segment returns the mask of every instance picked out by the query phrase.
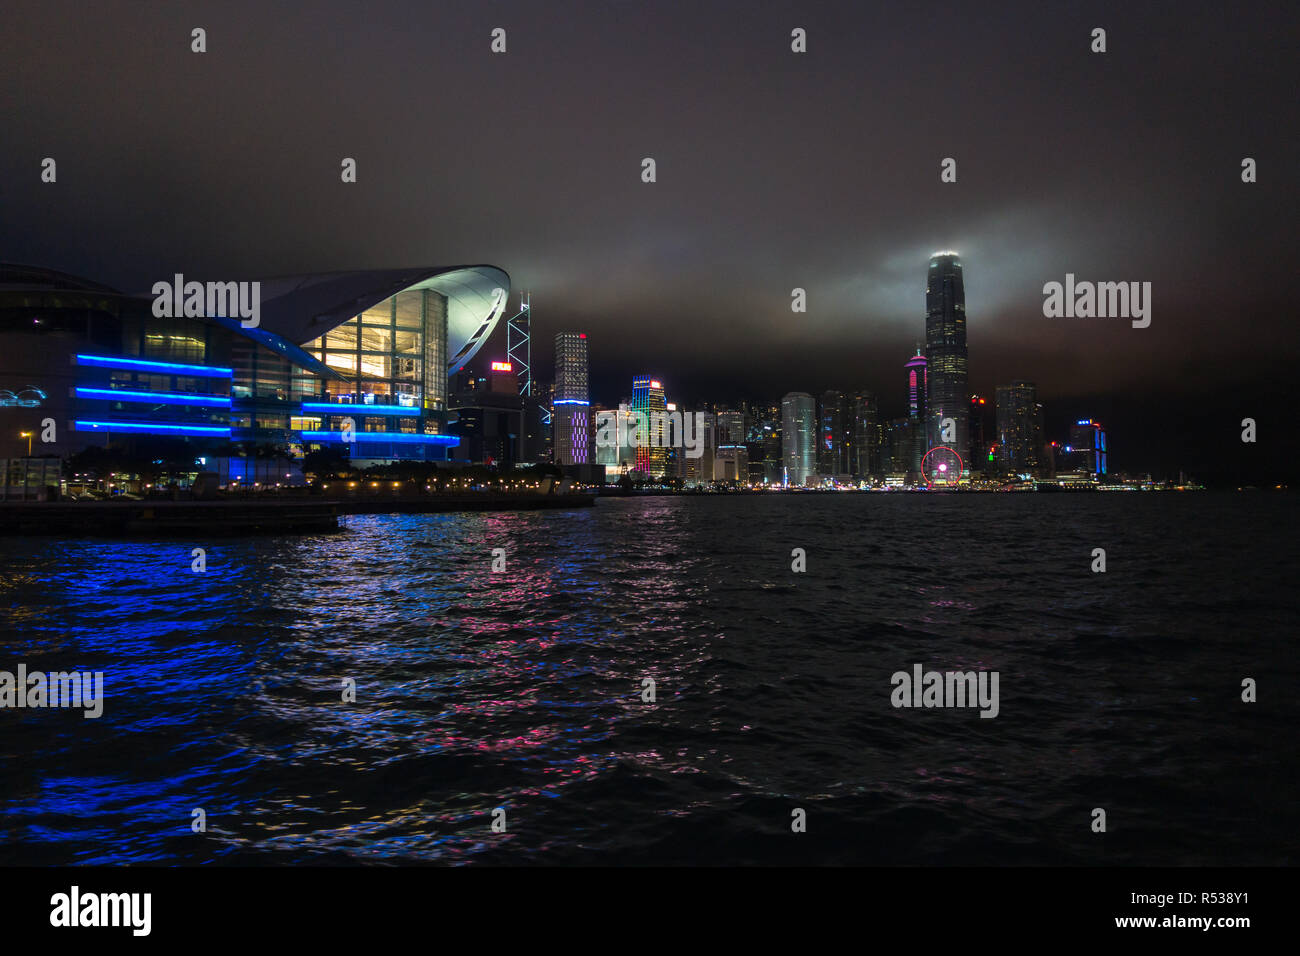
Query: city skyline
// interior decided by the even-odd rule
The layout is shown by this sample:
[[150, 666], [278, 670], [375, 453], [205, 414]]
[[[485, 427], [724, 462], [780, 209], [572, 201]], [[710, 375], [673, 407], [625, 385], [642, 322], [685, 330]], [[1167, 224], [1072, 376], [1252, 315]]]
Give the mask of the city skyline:
[[[350, 442], [342, 413], [365, 406], [361, 459], [387, 453], [375, 443], [457, 444], [438, 435], [449, 430], [467, 440], [466, 447], [446, 459], [505, 464], [549, 461], [568, 468], [589, 462], [594, 404], [590, 401], [587, 333], [556, 332], [556, 380], [539, 380], [534, 398], [528, 345], [531, 311], [522, 293], [519, 313], [506, 325], [508, 362], [497, 358], [492, 330], [508, 310], [508, 275], [491, 267], [450, 270], [450, 288], [478, 284], [471, 312], [457, 304], [457, 325], [469, 340], [447, 364], [448, 299], [429, 290], [432, 277], [388, 298], [298, 347], [274, 332], [260, 328], [249, 336], [279, 355], [258, 357], [250, 342], [237, 336], [225, 360], [239, 368], [229, 396], [95, 388], [78, 386], [79, 431], [137, 432], [277, 441]], [[1092, 416], [1068, 423], [1069, 433], [1048, 423], [1035, 381], [1017, 380], [997, 388], [989, 420], [983, 396], [965, 393], [965, 313], [959, 253], [948, 251], [931, 256], [926, 279], [926, 346], [905, 362], [907, 416], [886, 420], [872, 390], [826, 390], [813, 404], [812, 468], [795, 465], [796, 486], [815, 476], [839, 483], [906, 473], [906, 485], [1002, 475], [1055, 477], [1058, 463], [1094, 476], [1144, 473], [1134, 460], [1113, 468], [1104, 428]], [[746, 419], [780, 428], [783, 418], [775, 409], [764, 418], [748, 400], [706, 403], [718, 417], [718, 447], [710, 446], [703, 479], [788, 484], [793, 460], [789, 452], [784, 473], [742, 433]], [[11, 305], [28, 308], [20, 323], [35, 332], [69, 329], [58, 309], [78, 306], [85, 294], [112, 296], [125, 311], [141, 315], [148, 297], [119, 295], [86, 279], [29, 267], [5, 266]], [[301, 322], [304, 289], [320, 306], [359, 282], [414, 280], [424, 273], [333, 274], [271, 281], [270, 317], [281, 332]], [[235, 410], [165, 423], [109, 421], [91, 399], [140, 402]], [[203, 336], [159, 322], [156, 296], [143, 355], [203, 359]], [[667, 402], [662, 377], [638, 375], [619, 406], [649, 417], [678, 406]], [[231, 375], [233, 370], [76, 354], [74, 363], [129, 368], [147, 376], [152, 367]], [[635, 450], [636, 470], [650, 477], [675, 472], [678, 463], [661, 438]], [[300, 417], [279, 404], [290, 393], [307, 398], [319, 390], [316, 401], [303, 402]], [[83, 290], [76, 299], [31, 299], [41, 289]], [[139, 317], [129, 322], [128, 353], [139, 355], [141, 327]], [[363, 296], [325, 309], [337, 323]], [[927, 352], [949, 370], [946, 382], [930, 374]], [[713, 469], [714, 453], [730, 462], [724, 475]], [[220, 316], [205, 321], [230, 330], [237, 322]], [[444, 413], [453, 378], [456, 391], [450, 419]], [[445, 368], [447, 375], [424, 376], [425, 366]], [[33, 372], [28, 366], [9, 368], [10, 377]], [[1083, 424], [1097, 428], [1096, 435], [1080, 436]], [[1178, 466], [1178, 484], [1186, 484], [1187, 468]], [[417, 406], [436, 415], [415, 420]], [[722, 415], [740, 416], [724, 428]], [[959, 410], [949, 418], [942, 405]], [[1073, 449], [1083, 443], [1092, 455]]]
[[[780, 474], [755, 462], [750, 478], [764, 469], [764, 482], [801, 486], [810, 478], [852, 479], [907, 472], [908, 483], [1002, 474], [1055, 475], [1058, 467], [1098, 478], [1111, 473], [1105, 427], [1092, 418], [1073, 420], [1060, 429], [1049, 426], [1036, 383], [1019, 378], [996, 388], [992, 407], [966, 384], [967, 352], [963, 270], [958, 251], [948, 250], [931, 255], [926, 275], [926, 344], [906, 361], [906, 415], [883, 419], [874, 391], [859, 390], [849, 395], [832, 388], [818, 398], [802, 392], [787, 393], [767, 418], [752, 415], [764, 400], [704, 401], [718, 417], [718, 435], [722, 433], [722, 416], [737, 416], [734, 431], [744, 424], [776, 426], [782, 438]], [[556, 333], [555, 394], [571, 397], [557, 403], [553, 460], [562, 465], [576, 465], [580, 459], [569, 451], [577, 417], [587, 413], [590, 366], [586, 332]], [[652, 383], [659, 394], [663, 383], [640, 375], [634, 377], [631, 395], [620, 398], [620, 405], [649, 414], [645, 391]], [[637, 471], [656, 478], [669, 461], [658, 455], [652, 465], [647, 449], [636, 452]], [[939, 446], [958, 453], [962, 467], [948, 474], [949, 462], [925, 464], [929, 452]], [[754, 451], [759, 441], [729, 446]], [[730, 480], [745, 481], [733, 462]], [[803, 421], [808, 414], [816, 421], [811, 434]], [[1134, 460], [1126, 473], [1143, 473]], [[1181, 465], [1177, 470], [1180, 484], [1187, 478]], [[723, 448], [720, 437], [709, 457]], [[931, 360], [941, 373], [930, 376]], [[574, 403], [582, 409], [560, 408]]]

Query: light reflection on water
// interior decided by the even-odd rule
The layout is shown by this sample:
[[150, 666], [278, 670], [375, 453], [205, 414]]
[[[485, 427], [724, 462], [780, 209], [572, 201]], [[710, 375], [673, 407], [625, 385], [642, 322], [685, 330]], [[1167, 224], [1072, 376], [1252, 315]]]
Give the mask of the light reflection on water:
[[[605, 500], [577, 512], [348, 517], [346, 534], [204, 542], [0, 541], [0, 608], [6, 668], [105, 670], [106, 715], [96, 722], [69, 711], [0, 711], [0, 862], [1047, 862], [1281, 862], [1282, 791], [1253, 790], [1246, 781], [1277, 761], [1286, 715], [1265, 708], [1244, 712], [1231, 689], [1242, 666], [1238, 634], [1256, 635], [1250, 661], [1295, 676], [1281, 637], [1295, 613], [1286, 563], [1225, 565], [1219, 556], [1244, 546], [1284, 553], [1290, 501], [1199, 496], [839, 497]], [[891, 709], [889, 674], [916, 663], [943, 669], [989, 668], [1001, 672], [1001, 715]], [[1099, 858], [1086, 825], [1088, 810], [1109, 800], [1127, 821]], [[1164, 531], [1174, 522], [1201, 528], [1172, 561]], [[1110, 542], [1108, 575], [1087, 572], [1094, 542]], [[791, 841], [790, 808], [809, 810], [809, 832]], [[790, 573], [790, 548], [808, 550], [808, 573]], [[190, 572], [192, 546], [207, 549], [207, 573]], [[208, 833], [189, 832], [194, 807], [207, 811]], [[488, 830], [495, 807], [507, 810], [507, 833]], [[492, 547], [507, 549], [506, 571], [491, 573]], [[657, 681], [657, 703], [640, 700], [645, 677]], [[356, 702], [342, 702], [344, 678], [355, 680]], [[962, 547], [928, 547], [944, 535], [966, 542]]]

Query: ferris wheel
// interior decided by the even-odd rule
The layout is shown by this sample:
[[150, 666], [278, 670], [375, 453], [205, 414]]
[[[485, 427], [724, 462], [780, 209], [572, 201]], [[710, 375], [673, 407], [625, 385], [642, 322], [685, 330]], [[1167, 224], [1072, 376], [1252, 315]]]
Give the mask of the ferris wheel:
[[961, 458], [954, 449], [943, 445], [937, 445], [926, 453], [922, 461], [922, 474], [929, 489], [957, 487], [961, 478], [964, 466]]

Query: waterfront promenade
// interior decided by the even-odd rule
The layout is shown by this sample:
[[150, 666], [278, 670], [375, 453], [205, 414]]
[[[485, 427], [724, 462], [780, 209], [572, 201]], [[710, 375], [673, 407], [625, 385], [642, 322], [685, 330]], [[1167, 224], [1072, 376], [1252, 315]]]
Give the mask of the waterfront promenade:
[[595, 497], [587, 494], [494, 493], [485, 491], [448, 494], [410, 495], [360, 495], [348, 497], [256, 497], [215, 500], [127, 500], [0, 503], [0, 535], [114, 536], [133, 535], [230, 535], [338, 532], [340, 514], [407, 514], [476, 511], [502, 511], [591, 507]]

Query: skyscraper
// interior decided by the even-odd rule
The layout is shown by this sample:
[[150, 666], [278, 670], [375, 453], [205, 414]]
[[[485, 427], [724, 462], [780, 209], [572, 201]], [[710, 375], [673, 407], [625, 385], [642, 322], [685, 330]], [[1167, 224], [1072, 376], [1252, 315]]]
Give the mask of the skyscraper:
[[740, 410], [719, 409], [715, 417], [715, 461], [713, 476], [716, 481], [743, 482], [748, 481], [748, 451], [745, 443], [747, 432], [744, 412]]
[[661, 382], [648, 376], [634, 377], [630, 410], [644, 417], [645, 431], [637, 430], [636, 469], [656, 479], [664, 474], [667, 462], [665, 444], [669, 437], [664, 432], [666, 409], [665, 393]]
[[928, 388], [927, 361], [919, 347], [915, 356], [911, 357], [905, 365], [907, 375], [908, 417], [915, 419], [924, 419]]
[[781, 437], [782, 433], [782, 411], [780, 403], [751, 405], [749, 416], [749, 456], [751, 463], [751, 475], [757, 470], [754, 481], [775, 484], [781, 483], [784, 468]]
[[746, 426], [745, 413], [740, 410], [721, 409], [716, 412], [717, 443], [719, 446], [726, 445], [741, 445], [745, 442], [747, 433]]
[[555, 375], [553, 411], [552, 419], [556, 462], [561, 465], [587, 464], [590, 427], [588, 381], [588, 341], [585, 333], [573, 332], [559, 332], [555, 340]]
[[[702, 431], [700, 438], [702, 442], [699, 458], [686, 456], [684, 448], [675, 448], [676, 458], [673, 470], [676, 475], [684, 480], [686, 486], [706, 485], [715, 479], [715, 450], [717, 443], [715, 417], [714, 412], [700, 411]], [[670, 412], [677, 407], [670, 403], [667, 407]]]
[[821, 396], [817, 454], [819, 475], [840, 476], [848, 474], [847, 457], [847, 434], [844, 396], [842, 392], [830, 389]]
[[1040, 406], [1037, 401], [1035, 384], [1027, 381], [1014, 381], [1010, 385], [998, 387], [996, 404], [997, 440], [999, 448], [1001, 472], [1011, 474], [1034, 474], [1040, 466], [1042, 435]]
[[531, 350], [531, 327], [530, 294], [526, 295], [521, 292], [520, 311], [507, 321], [507, 359], [515, 369], [518, 379], [519, 395], [532, 395]]
[[917, 354], [904, 364], [907, 380], [908, 408], [908, 417], [911, 423], [912, 443], [906, 471], [920, 473], [923, 459], [929, 447], [926, 436], [926, 410], [928, 398], [928, 362], [918, 347]]
[[850, 470], [855, 479], [864, 479], [879, 473], [883, 470], [879, 452], [880, 434], [875, 396], [869, 392], [858, 392], [849, 399], [852, 410], [852, 440]]
[[589, 459], [593, 464], [604, 467], [607, 475], [621, 473], [622, 451], [615, 428], [612, 436], [607, 429], [603, 435], [595, 426], [600, 420], [600, 412], [607, 411], [615, 415], [626, 409], [621, 405], [614, 409], [606, 409], [598, 403], [593, 402], [589, 407], [592, 423], [591, 440], [589, 444]]
[[887, 423], [884, 450], [886, 462], [884, 470], [888, 479], [899, 484], [916, 482], [919, 478], [918, 472], [912, 467], [920, 428], [916, 421], [908, 417], [898, 417]]
[[809, 393], [796, 392], [786, 394], [782, 400], [782, 447], [784, 463], [784, 481], [793, 486], [803, 486], [808, 478], [816, 474], [816, 450], [817, 426], [815, 401]]
[[993, 437], [995, 425], [993, 419], [994, 405], [986, 397], [973, 394], [970, 399], [970, 447], [973, 461], [965, 463], [971, 472], [989, 473], [998, 470], [990, 465], [990, 453], [995, 444]]
[[553, 418], [554, 404], [554, 383], [534, 377], [532, 384], [532, 396], [525, 396], [526, 424], [526, 456], [529, 461], [538, 462], [553, 462], [557, 460], [554, 448]]
[[[961, 457], [965, 470], [969, 471], [969, 393], [967, 385], [967, 336], [962, 265], [956, 252], [941, 252], [931, 256], [927, 275], [926, 357], [928, 362], [927, 407], [925, 411], [927, 450], [941, 444], [952, 448]], [[949, 433], [952, 440], [944, 441], [943, 419], [953, 419], [956, 429]]]
[[1035, 475], [1039, 477], [1055, 477], [1055, 448], [1045, 440], [1045, 410], [1042, 402], [1036, 402], [1033, 420], [1032, 436], [1035, 464]]
[[1085, 475], [1091, 480], [1097, 480], [1108, 473], [1108, 456], [1106, 434], [1102, 426], [1091, 419], [1078, 420], [1070, 429], [1070, 445], [1067, 449], [1067, 456], [1068, 467], [1077, 474]]

